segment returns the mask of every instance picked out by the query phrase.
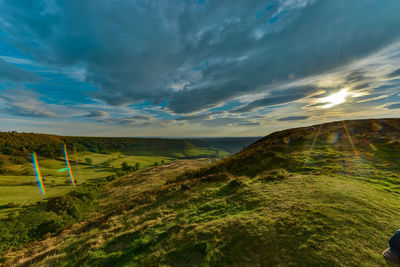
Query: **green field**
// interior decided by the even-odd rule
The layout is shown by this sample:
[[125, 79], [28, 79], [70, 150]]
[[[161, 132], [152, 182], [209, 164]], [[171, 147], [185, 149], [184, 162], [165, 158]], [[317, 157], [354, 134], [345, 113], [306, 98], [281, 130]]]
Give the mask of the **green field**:
[[[0, 175], [0, 217], [7, 215], [20, 209], [25, 206], [35, 203], [39, 201], [44, 201], [52, 197], [62, 195], [73, 190], [67, 171], [59, 172], [55, 171], [66, 167], [65, 162], [63, 158], [51, 159], [40, 157], [38, 159], [41, 172], [44, 179], [46, 193], [43, 197], [40, 192], [34, 175]], [[172, 158], [160, 156], [127, 156], [120, 153], [101, 154], [89, 152], [79, 152], [70, 154], [72, 172], [79, 188], [80, 184], [91, 183], [95, 183], [114, 173], [115, 170], [121, 167], [122, 162], [126, 162], [133, 167], [136, 163], [140, 163], [140, 169], [147, 168], [154, 165], [155, 161], [159, 164], [170, 162]], [[20, 164], [7, 164], [6, 169], [18, 170], [32, 169], [31, 163]], [[99, 167], [99, 164], [106, 161], [110, 161], [110, 167], [106, 168]], [[85, 157], [93, 159], [93, 166], [89, 166], [85, 161]]]

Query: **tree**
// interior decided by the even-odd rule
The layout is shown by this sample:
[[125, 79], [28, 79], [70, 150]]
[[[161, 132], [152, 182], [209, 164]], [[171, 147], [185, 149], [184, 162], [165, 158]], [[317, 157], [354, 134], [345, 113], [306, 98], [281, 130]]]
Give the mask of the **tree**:
[[138, 163], [135, 164], [135, 169], [138, 170], [139, 170], [140, 166], [140, 164]]
[[91, 166], [93, 165], [93, 160], [92, 159], [87, 157], [87, 158], [84, 159], [87, 164]]
[[99, 165], [102, 167], [107, 168], [111, 166], [111, 162], [108, 160], [103, 162]]
[[160, 164], [158, 162], [154, 162], [154, 166], [158, 166]]
[[125, 171], [129, 171], [130, 169], [130, 167], [127, 162], [123, 162], [121, 165], [121, 170]]
[[163, 160], [161, 160], [161, 163], [164, 164], [166, 162]]

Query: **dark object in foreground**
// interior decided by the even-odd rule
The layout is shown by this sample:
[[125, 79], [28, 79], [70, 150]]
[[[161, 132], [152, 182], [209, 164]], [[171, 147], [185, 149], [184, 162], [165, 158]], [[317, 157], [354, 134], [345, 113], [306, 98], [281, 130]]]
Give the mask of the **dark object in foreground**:
[[382, 255], [388, 260], [393, 263], [400, 264], [400, 229], [398, 230], [397, 230], [389, 240], [389, 248], [388, 248], [382, 252]]

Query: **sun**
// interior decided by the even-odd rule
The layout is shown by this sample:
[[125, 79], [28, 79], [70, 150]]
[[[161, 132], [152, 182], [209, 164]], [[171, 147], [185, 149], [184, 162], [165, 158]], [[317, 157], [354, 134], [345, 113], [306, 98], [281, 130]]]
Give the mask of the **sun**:
[[346, 100], [346, 99], [350, 94], [349, 90], [346, 88], [344, 88], [339, 91], [328, 96], [323, 98], [319, 99], [318, 103], [326, 103], [326, 104], [321, 106], [321, 108], [330, 108], [337, 105], [344, 103]]

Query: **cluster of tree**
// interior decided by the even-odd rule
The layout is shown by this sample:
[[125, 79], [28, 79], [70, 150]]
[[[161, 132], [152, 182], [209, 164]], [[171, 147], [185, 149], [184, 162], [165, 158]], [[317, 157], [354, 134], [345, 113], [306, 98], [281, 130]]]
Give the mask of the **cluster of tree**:
[[139, 170], [140, 166], [140, 165], [141, 164], [137, 163], [133, 166], [128, 164], [127, 162], [123, 162], [121, 165], [121, 170], [127, 172], [135, 171]]
[[[64, 196], [56, 197], [49, 199], [47, 203], [26, 208], [17, 213], [0, 220], [0, 253], [12, 247], [21, 247], [24, 243], [42, 239], [46, 234], [58, 234], [67, 226], [71, 224], [85, 219], [91, 211], [94, 201], [97, 197], [99, 190], [95, 187], [86, 187], [75, 190]], [[15, 206], [11, 202], [7, 207], [10, 205]]]

